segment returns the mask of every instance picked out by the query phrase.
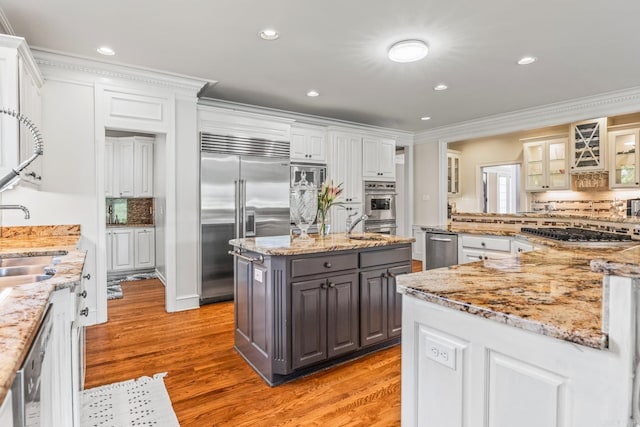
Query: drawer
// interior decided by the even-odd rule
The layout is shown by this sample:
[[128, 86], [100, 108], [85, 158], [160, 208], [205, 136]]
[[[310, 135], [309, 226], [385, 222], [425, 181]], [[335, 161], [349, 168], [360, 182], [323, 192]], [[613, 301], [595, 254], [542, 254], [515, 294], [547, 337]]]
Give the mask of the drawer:
[[464, 247], [482, 249], [500, 251], [510, 252], [511, 248], [511, 238], [503, 238], [480, 236], [475, 236], [463, 235], [461, 244], [463, 248]]
[[389, 264], [403, 262], [409, 263], [411, 260], [411, 251], [410, 247], [402, 247], [402, 248], [379, 250], [369, 251], [360, 253], [360, 267], [363, 268], [381, 265], [384, 264]]
[[292, 277], [297, 277], [322, 273], [328, 273], [337, 271], [357, 268], [357, 253], [349, 253], [351, 254], [332, 255], [300, 259], [293, 259], [291, 262], [291, 267]]

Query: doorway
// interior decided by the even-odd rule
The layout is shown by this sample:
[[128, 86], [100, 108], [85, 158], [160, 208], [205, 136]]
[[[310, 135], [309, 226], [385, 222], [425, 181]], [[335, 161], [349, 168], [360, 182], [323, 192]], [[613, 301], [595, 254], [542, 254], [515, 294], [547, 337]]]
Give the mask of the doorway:
[[484, 166], [480, 168], [482, 191], [482, 212], [487, 213], [499, 213], [503, 214], [516, 213], [520, 204], [520, 164], [506, 164], [502, 165], [496, 165]]

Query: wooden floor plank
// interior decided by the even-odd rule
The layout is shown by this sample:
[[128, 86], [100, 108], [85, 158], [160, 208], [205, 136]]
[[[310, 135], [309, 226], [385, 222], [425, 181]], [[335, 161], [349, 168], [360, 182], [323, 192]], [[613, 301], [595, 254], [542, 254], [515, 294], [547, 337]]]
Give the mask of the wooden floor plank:
[[[124, 298], [109, 301], [109, 323], [87, 327], [87, 367], [85, 389], [160, 372], [168, 372], [165, 382], [181, 426], [396, 426], [400, 425], [400, 347], [396, 346], [273, 388], [269, 387], [233, 349], [233, 302], [227, 302], [208, 305], [196, 310], [167, 314], [164, 309], [164, 287], [157, 279], [123, 283]], [[414, 271], [421, 268], [414, 262]]]

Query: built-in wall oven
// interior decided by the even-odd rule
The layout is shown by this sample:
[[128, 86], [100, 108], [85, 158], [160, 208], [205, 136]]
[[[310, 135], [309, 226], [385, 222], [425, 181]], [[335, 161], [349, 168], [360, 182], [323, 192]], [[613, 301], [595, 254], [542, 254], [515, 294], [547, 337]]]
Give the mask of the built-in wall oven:
[[364, 222], [364, 231], [387, 234], [396, 234], [396, 186], [395, 182], [381, 181], [365, 181], [364, 186], [364, 191], [365, 213], [368, 217]]

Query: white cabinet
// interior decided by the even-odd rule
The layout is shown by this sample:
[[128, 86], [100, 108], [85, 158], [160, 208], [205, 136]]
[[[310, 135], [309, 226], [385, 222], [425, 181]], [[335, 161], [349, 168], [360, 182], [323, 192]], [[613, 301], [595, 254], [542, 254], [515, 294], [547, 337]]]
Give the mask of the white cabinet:
[[115, 227], [107, 229], [106, 237], [107, 245], [107, 268], [108, 272], [126, 271], [137, 269], [150, 269], [155, 267], [155, 229], [152, 227]]
[[453, 150], [447, 150], [447, 190], [449, 196], [458, 196], [460, 193], [460, 170], [461, 152]]
[[393, 180], [395, 177], [395, 140], [386, 138], [373, 137], [369, 136], [365, 136], [362, 140], [362, 168], [364, 178], [374, 178], [384, 180]]
[[571, 171], [573, 173], [588, 171], [600, 171], [605, 169], [606, 150], [605, 149], [606, 144], [607, 118], [600, 118], [598, 119], [588, 120], [572, 123], [570, 127]]
[[637, 188], [640, 184], [640, 171], [638, 167], [640, 164], [640, 154], [638, 147], [640, 136], [640, 128], [632, 128], [624, 130], [608, 131], [608, 138], [610, 150], [610, 155], [609, 182], [611, 188]]
[[326, 163], [326, 141], [325, 136], [327, 132], [321, 127], [297, 124], [291, 128], [291, 142], [290, 157], [292, 161], [300, 161], [310, 163]]
[[537, 138], [533, 140], [527, 140], [523, 144], [525, 191], [531, 191], [564, 190], [569, 189], [570, 184], [569, 180], [567, 150], [567, 137], [550, 137], [548, 138]]
[[459, 264], [483, 260], [500, 259], [512, 256], [511, 249], [512, 238], [508, 237], [479, 235], [474, 235], [460, 234], [458, 238], [459, 246], [459, 252], [458, 254]]
[[153, 197], [153, 138], [137, 137], [118, 138], [108, 137], [105, 140], [105, 197]]
[[[351, 214], [351, 221], [353, 221], [363, 214], [364, 205], [360, 203], [349, 203], [342, 206], [343, 207], [337, 206], [332, 207], [331, 214], [331, 226], [330, 233], [343, 233], [347, 231], [346, 225], [347, 219]], [[363, 222], [361, 221], [351, 232], [363, 232]]]
[[424, 255], [426, 246], [425, 237], [425, 231], [419, 226], [412, 226], [412, 235], [415, 241], [412, 245], [412, 259], [422, 261], [424, 270]]
[[0, 426], [13, 426], [13, 413], [12, 402], [13, 404], [12, 394], [11, 390], [8, 390], [4, 400], [0, 406]]
[[134, 228], [115, 228], [110, 230], [111, 236], [111, 257], [112, 255], [110, 269], [108, 265], [108, 270], [116, 271], [125, 270], [133, 270], [135, 265], [134, 250]]
[[[41, 120], [40, 88], [43, 83], [41, 75], [26, 43], [23, 38], [4, 35], [0, 35], [0, 106], [6, 108], [20, 112], [30, 120], [41, 130], [42, 125]], [[2, 113], [0, 120], [0, 173], [3, 175], [33, 155], [34, 149], [32, 136], [28, 129], [14, 118]], [[40, 156], [20, 174], [23, 180], [38, 184], [41, 180], [41, 160]]]
[[135, 234], [135, 246], [134, 250], [135, 254], [135, 261], [134, 265], [136, 269], [155, 268], [155, 232], [154, 228], [136, 228], [134, 232]]
[[334, 184], [343, 184], [343, 191], [339, 199], [345, 203], [363, 203], [363, 190], [362, 167], [359, 161], [362, 156], [362, 139], [360, 135], [338, 132], [332, 132], [330, 135], [330, 158], [328, 164], [328, 178], [333, 180]]

